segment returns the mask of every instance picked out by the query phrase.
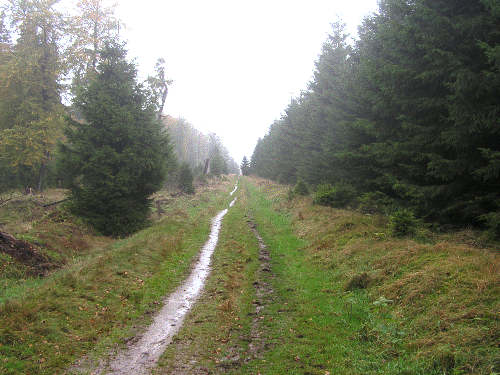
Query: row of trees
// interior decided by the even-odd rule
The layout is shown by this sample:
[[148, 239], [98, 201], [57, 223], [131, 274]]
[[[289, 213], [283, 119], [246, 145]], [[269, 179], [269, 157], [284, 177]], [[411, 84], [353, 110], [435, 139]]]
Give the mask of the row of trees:
[[166, 115], [163, 119], [164, 126], [166, 127], [174, 145], [174, 151], [179, 161], [187, 163], [192, 170], [197, 174], [203, 174], [206, 161], [209, 160], [209, 173], [216, 175], [232, 173], [238, 174], [239, 170], [237, 164], [230, 155], [227, 149], [223, 144], [218, 136], [214, 132], [206, 135], [195, 128], [183, 118], [176, 119]]
[[324, 44], [315, 69], [314, 78], [307, 90], [290, 103], [282, 118], [274, 123], [265, 137], [259, 140], [251, 159], [252, 172], [261, 176], [289, 183], [302, 179], [312, 185], [329, 183], [354, 192], [350, 205], [358, 198], [370, 194], [397, 206], [406, 206], [428, 220], [454, 224], [486, 223], [500, 231], [500, 39], [500, 2], [493, 0], [381, 0], [378, 13], [365, 19], [359, 30], [359, 39], [353, 44], [349, 43], [342, 24], [334, 24], [332, 33]]
[[0, 9], [0, 191], [21, 186], [42, 189], [48, 180], [55, 180], [54, 159], [57, 142], [63, 138], [64, 118], [68, 110], [63, 104], [63, 98], [71, 99], [77, 89], [97, 66], [100, 58], [99, 51], [105, 44], [116, 40], [118, 32], [118, 21], [113, 15], [113, 9], [105, 7], [102, 0], [79, 0], [72, 14], [65, 14], [59, 10], [59, 0], [9, 0]]
[[[171, 80], [167, 79], [163, 60], [159, 58], [154, 75], [142, 83], [137, 80], [137, 67], [127, 59], [126, 45], [119, 40], [119, 21], [114, 17], [112, 8], [105, 7], [102, 0], [79, 0], [72, 14], [63, 14], [59, 9], [58, 0], [10, 0], [0, 12], [0, 192], [18, 187], [35, 187], [40, 190], [49, 183], [71, 188], [70, 207], [75, 213], [87, 219], [103, 234], [125, 235], [142, 227], [146, 222], [150, 207], [149, 196], [161, 187], [168, 172], [179, 171], [179, 180], [189, 179], [191, 171], [187, 164], [179, 168], [171, 141], [161, 115]], [[199, 157], [210, 157], [214, 174], [228, 173], [232, 161], [217, 137], [211, 136], [207, 142], [207, 153], [201, 152]], [[178, 155], [181, 161], [190, 162], [191, 155]], [[187, 139], [177, 139], [176, 150], [185, 143]], [[196, 153], [197, 144], [190, 144], [191, 153]]]

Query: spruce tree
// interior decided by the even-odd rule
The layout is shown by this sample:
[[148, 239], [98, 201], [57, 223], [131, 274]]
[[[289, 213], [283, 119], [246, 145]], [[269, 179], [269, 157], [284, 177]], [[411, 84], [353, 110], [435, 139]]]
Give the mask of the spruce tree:
[[240, 167], [242, 175], [246, 176], [249, 175], [250, 171], [250, 164], [246, 156], [244, 156], [242, 160], [241, 166]]
[[179, 187], [181, 191], [187, 194], [194, 194], [195, 190], [193, 186], [193, 175], [188, 163], [183, 163], [180, 168], [179, 173]]
[[498, 27], [500, 20], [500, 5], [494, 0], [381, 0], [379, 13], [365, 19], [359, 30], [359, 39], [352, 47], [348, 43], [341, 24], [335, 24], [333, 32], [323, 46], [309, 90], [291, 103], [282, 118], [271, 126], [268, 134], [257, 143], [252, 158], [252, 169], [257, 175], [286, 182], [301, 178], [313, 186], [321, 183], [346, 184], [354, 188], [357, 194], [373, 193], [411, 210], [426, 220], [465, 225], [476, 224], [485, 225], [497, 234], [500, 221], [500, 132], [499, 122], [500, 104], [500, 36]]
[[68, 178], [68, 183], [71, 190], [71, 207], [75, 213], [85, 218], [104, 234], [119, 236], [128, 234], [142, 227], [147, 219], [150, 206], [149, 196], [161, 187], [165, 174], [166, 166], [172, 154], [168, 138], [155, 117], [157, 106], [151, 101], [147, 91], [137, 82], [135, 65], [126, 61], [126, 51], [122, 45], [110, 42], [100, 53], [100, 58], [95, 73], [90, 73], [83, 86], [79, 87], [73, 105], [85, 120], [81, 124], [68, 119], [68, 126], [66, 130], [67, 143], [61, 146], [60, 166], [62, 174]]

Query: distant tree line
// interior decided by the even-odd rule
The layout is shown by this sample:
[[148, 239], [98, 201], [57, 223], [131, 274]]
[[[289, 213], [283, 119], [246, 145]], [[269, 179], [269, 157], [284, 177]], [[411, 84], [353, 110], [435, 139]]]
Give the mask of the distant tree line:
[[232, 173], [237, 174], [239, 171], [238, 166], [220, 139], [214, 132], [207, 135], [194, 128], [191, 124], [184, 119], [180, 118], [176, 119], [166, 115], [163, 119], [163, 124], [167, 129], [174, 146], [174, 151], [177, 158], [181, 163], [187, 163], [193, 171], [195, 175], [203, 174], [206, 161], [208, 160], [209, 166], [209, 172], [214, 175], [218, 175]]
[[371, 200], [374, 206], [405, 207], [428, 221], [462, 225], [474, 224], [486, 225], [500, 235], [500, 2], [493, 0], [381, 0], [378, 13], [366, 18], [359, 30], [359, 39], [350, 44], [342, 23], [333, 24], [333, 31], [324, 44], [316, 66], [314, 77], [307, 90], [291, 102], [281, 119], [272, 124], [267, 135], [258, 141], [250, 162], [252, 174], [294, 184], [301, 178], [310, 185], [324, 189], [326, 184], [343, 197], [341, 204], [353, 206]]
[[[138, 81], [136, 64], [128, 60], [126, 47], [119, 37], [119, 21], [114, 15], [113, 7], [106, 7], [103, 0], [78, 0], [68, 14], [60, 12], [59, 0], [10, 0], [0, 6], [0, 193], [13, 189], [26, 188], [41, 191], [48, 186], [68, 187], [71, 191], [69, 206], [73, 212], [86, 219], [104, 234], [125, 235], [143, 227], [147, 222], [150, 206], [150, 195], [162, 187], [168, 174], [184, 184], [186, 192], [191, 193], [192, 168], [200, 166], [200, 158], [210, 159], [213, 174], [227, 173], [238, 169], [217, 137], [213, 135], [206, 138], [175, 135], [174, 144], [161, 120], [161, 116], [171, 81], [167, 79], [164, 59], [159, 59], [155, 67], [155, 73], [143, 82]], [[179, 161], [187, 163], [179, 167]]]
[[250, 163], [245, 155], [243, 158], [240, 166], [241, 174], [245, 176], [249, 175], [251, 171], [250, 164]]

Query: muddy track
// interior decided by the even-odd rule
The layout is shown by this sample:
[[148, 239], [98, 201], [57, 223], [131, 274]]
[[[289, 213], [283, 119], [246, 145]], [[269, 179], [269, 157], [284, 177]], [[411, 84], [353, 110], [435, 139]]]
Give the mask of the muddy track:
[[[239, 337], [240, 341], [248, 343], [248, 347], [244, 348], [238, 343], [226, 349], [226, 355], [218, 360], [214, 369], [205, 368], [202, 363], [204, 347], [199, 345], [204, 339], [198, 340], [196, 336], [186, 337], [174, 344], [176, 352], [175, 356], [169, 364], [168, 370], [161, 372], [171, 375], [204, 375], [213, 374], [238, 373], [238, 368], [244, 364], [263, 357], [269, 345], [268, 337], [264, 330], [263, 323], [266, 317], [266, 309], [273, 297], [273, 290], [271, 286], [273, 275], [271, 271], [269, 251], [258, 231], [256, 225], [252, 219], [246, 216], [247, 223], [258, 242], [259, 250], [258, 255], [259, 265], [253, 277], [254, 281], [252, 284], [255, 291], [255, 297], [252, 302], [253, 310], [250, 314], [251, 318], [250, 330]], [[184, 351], [190, 352], [196, 346], [200, 352], [195, 351], [185, 355]], [[202, 299], [207, 298], [206, 294]]]
[[[164, 305], [154, 318], [152, 323], [143, 334], [136, 336], [127, 343], [127, 347], [106, 360], [99, 363], [97, 368], [93, 370], [91, 374], [126, 375], [148, 375], [156, 365], [160, 357], [181, 327], [185, 317], [197, 300], [205, 284], [210, 272], [211, 257], [217, 245], [223, 217], [229, 212], [227, 208], [218, 213], [212, 220], [211, 231], [208, 239], [202, 248], [199, 257], [188, 278], [169, 296], [164, 301]], [[78, 365], [69, 370], [73, 372], [85, 372], [89, 370]], [[236, 198], [234, 198], [228, 207], [234, 206]], [[230, 196], [236, 191], [236, 185]]]
[[262, 358], [263, 353], [266, 349], [267, 343], [265, 335], [262, 332], [263, 311], [270, 302], [273, 292], [271, 285], [271, 280], [273, 276], [271, 272], [270, 259], [270, 254], [264, 242], [257, 229], [256, 225], [252, 219], [248, 219], [247, 221], [259, 244], [259, 256], [260, 266], [256, 276], [256, 280], [253, 284], [255, 291], [256, 297], [252, 304], [255, 306], [255, 314], [251, 325], [249, 349], [247, 358], [245, 358], [245, 363], [257, 358]]
[[129, 344], [126, 350], [114, 358], [109, 365], [109, 370], [102, 373], [115, 375], [140, 374], [147, 374], [156, 364], [159, 358], [180, 328], [186, 315], [196, 301], [204, 285], [210, 271], [211, 257], [217, 244], [222, 220], [228, 210], [224, 209], [212, 220], [212, 227], [209, 239], [202, 248], [199, 259], [188, 278], [175, 292], [171, 294], [147, 331], [137, 340]]

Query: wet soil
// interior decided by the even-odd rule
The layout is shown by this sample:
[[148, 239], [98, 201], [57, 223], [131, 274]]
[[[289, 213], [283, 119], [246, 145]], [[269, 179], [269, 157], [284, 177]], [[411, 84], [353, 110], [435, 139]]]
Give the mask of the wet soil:
[[244, 362], [247, 362], [257, 358], [261, 358], [267, 344], [266, 339], [262, 332], [262, 327], [263, 311], [270, 302], [273, 292], [273, 290], [270, 283], [273, 276], [271, 272], [270, 258], [270, 254], [264, 242], [257, 229], [256, 225], [253, 220], [249, 219], [248, 223], [251, 229], [258, 241], [259, 245], [259, 256], [260, 266], [256, 276], [256, 280], [253, 284], [255, 291], [256, 298], [253, 302], [255, 309], [255, 315], [252, 321], [250, 336], [251, 341], [249, 345], [248, 355]]
[[98, 373], [119, 375], [134, 374], [148, 374], [156, 364], [159, 358], [180, 328], [186, 315], [196, 301], [202, 289], [209, 274], [211, 258], [217, 244], [222, 220], [228, 210], [224, 209], [213, 219], [210, 236], [201, 251], [199, 259], [188, 278], [167, 299], [163, 307], [156, 316], [146, 332], [129, 343], [126, 349], [113, 358], [103, 371]]
[[[127, 342], [126, 348], [111, 356], [105, 362], [101, 361], [91, 373], [96, 374], [102, 374], [125, 375], [132, 374], [136, 375], [149, 374], [156, 365], [159, 358], [181, 327], [185, 317], [197, 300], [204, 286], [210, 271], [211, 257], [217, 245], [223, 218], [229, 210], [225, 208], [213, 218], [209, 238], [202, 248], [198, 259], [189, 276], [175, 291], [164, 300], [164, 304], [160, 311], [156, 314], [151, 325], [141, 334], [134, 337]], [[84, 358], [77, 364], [70, 369], [70, 373], [76, 373], [88, 372], [88, 358]], [[236, 201], [235, 197], [228, 207], [232, 207]], [[237, 184], [231, 194], [237, 190]]]
[[28, 242], [21, 240], [15, 238], [9, 234], [4, 232], [0, 232], [0, 252], [4, 253], [9, 255], [17, 261], [29, 267], [29, 273], [35, 276], [44, 276], [50, 269], [54, 267], [49, 258], [40, 253], [41, 252]]
[[[251, 284], [255, 290], [255, 297], [252, 302], [253, 308], [249, 314], [251, 318], [250, 329], [240, 333], [240, 337], [226, 338], [235, 343], [224, 349], [226, 356], [215, 359], [216, 355], [210, 358], [215, 362], [215, 368], [204, 367], [207, 355], [206, 349], [202, 344], [207, 338], [200, 338], [191, 334], [186, 335], [181, 339], [174, 339], [175, 356], [169, 362], [166, 368], [157, 372], [162, 374], [177, 375], [191, 374], [192, 375], [223, 374], [227, 373], [236, 374], [241, 366], [253, 360], [262, 358], [269, 345], [264, 325], [266, 310], [273, 297], [273, 290], [271, 286], [271, 281], [274, 276], [271, 270], [269, 251], [259, 233], [253, 220], [247, 217], [247, 223], [258, 241], [259, 247], [258, 257], [259, 261], [259, 266], [252, 278], [255, 281]], [[201, 299], [200, 303], [206, 303], [215, 297], [207, 290]], [[191, 323], [203, 323], [205, 319], [211, 317], [209, 312], [207, 316], [201, 315], [198, 320]]]
[[238, 188], [238, 184], [236, 184], [234, 188], [230, 193], [230, 197], [231, 196], [236, 192]]

